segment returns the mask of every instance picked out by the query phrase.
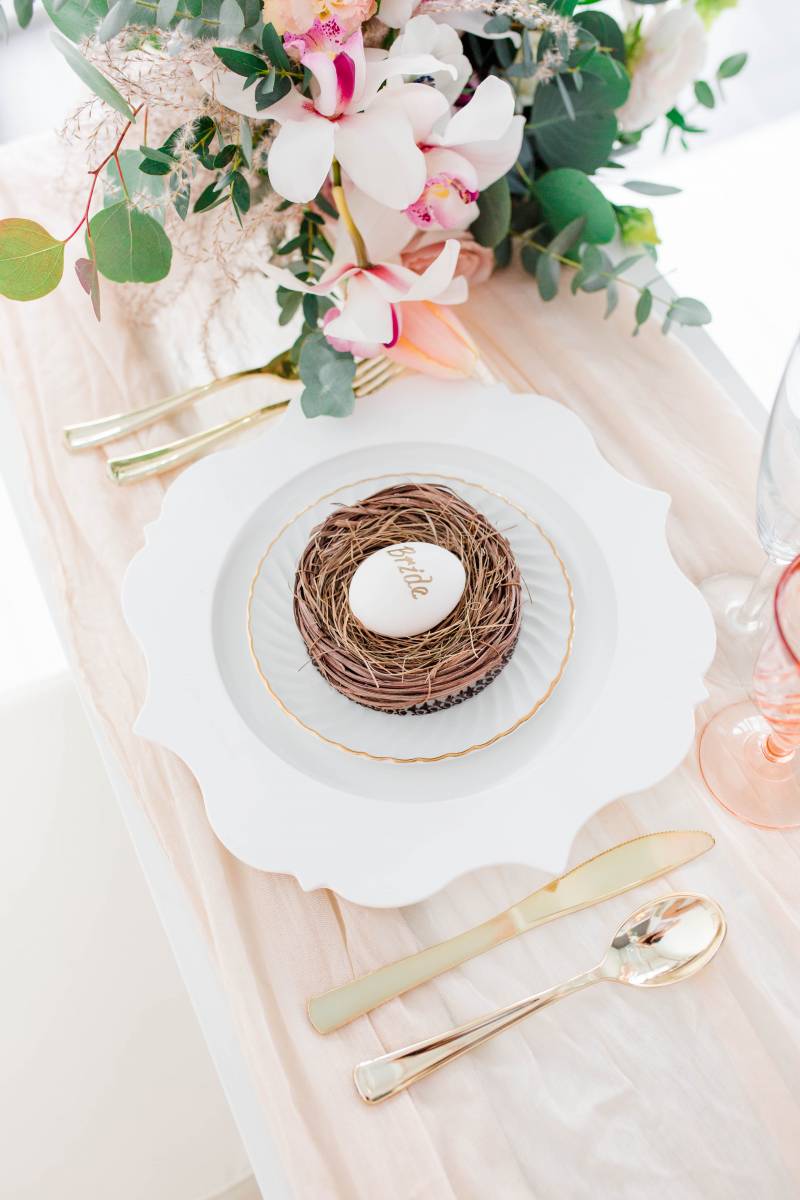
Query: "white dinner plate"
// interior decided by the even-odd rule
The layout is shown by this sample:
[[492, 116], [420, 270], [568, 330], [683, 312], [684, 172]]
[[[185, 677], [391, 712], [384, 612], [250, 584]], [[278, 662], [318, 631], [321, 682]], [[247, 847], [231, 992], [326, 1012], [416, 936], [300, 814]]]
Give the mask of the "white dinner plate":
[[530, 514], [491, 489], [462, 479], [426, 471], [423, 479], [452, 488], [508, 539], [521, 572], [523, 601], [519, 641], [509, 664], [484, 691], [464, 703], [422, 716], [388, 714], [357, 705], [333, 689], [312, 666], [293, 616], [295, 570], [314, 529], [339, 505], [351, 505], [384, 488], [420, 479], [412, 473], [374, 477], [344, 484], [301, 509], [270, 542], [256, 572], [247, 605], [249, 638], [255, 665], [270, 696], [308, 732], [343, 751], [372, 759], [406, 764], [439, 761], [483, 750], [533, 718], [553, 693], [568, 665], [574, 630], [574, 606], [571, 583], [556, 546]]
[[[673, 563], [664, 534], [669, 497], [626, 481], [602, 458], [584, 424], [562, 406], [537, 395], [513, 395], [501, 386], [436, 382], [410, 377], [359, 403], [351, 418], [306, 420], [297, 404], [261, 435], [199, 462], [175, 479], [123, 586], [123, 609], [148, 661], [149, 689], [136, 731], [180, 754], [199, 780], [213, 829], [232, 853], [258, 868], [294, 874], [306, 889], [327, 886], [359, 904], [385, 906], [420, 901], [466, 870], [496, 863], [525, 863], [558, 873], [580, 826], [607, 801], [652, 785], [679, 764], [692, 743], [695, 705], [707, 696], [702, 679], [714, 651], [713, 625], [704, 600]], [[408, 475], [454, 476], [498, 494], [534, 518], [558, 549], [574, 591], [575, 635], [567, 667], [549, 701], [513, 732], [478, 752], [439, 761], [397, 765], [343, 752], [289, 717], [268, 693], [251, 656], [247, 628], [248, 593], [266, 548], [311, 500], [366, 476]], [[480, 695], [450, 710], [467, 726]], [[440, 714], [395, 719], [427, 725]], [[310, 665], [300, 675], [315, 684]]]

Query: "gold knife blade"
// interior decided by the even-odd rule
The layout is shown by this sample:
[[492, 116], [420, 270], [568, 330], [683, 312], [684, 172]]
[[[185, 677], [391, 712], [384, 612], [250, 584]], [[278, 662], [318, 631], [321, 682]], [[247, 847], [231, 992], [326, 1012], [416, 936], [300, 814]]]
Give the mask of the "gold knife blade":
[[576, 866], [493, 918], [452, 938], [383, 967], [310, 999], [306, 1005], [310, 1022], [319, 1033], [330, 1033], [382, 1004], [509, 939], [563, 915], [581, 910], [652, 880], [696, 858], [714, 846], [714, 837], [704, 831], [666, 831], [643, 835], [617, 845]]

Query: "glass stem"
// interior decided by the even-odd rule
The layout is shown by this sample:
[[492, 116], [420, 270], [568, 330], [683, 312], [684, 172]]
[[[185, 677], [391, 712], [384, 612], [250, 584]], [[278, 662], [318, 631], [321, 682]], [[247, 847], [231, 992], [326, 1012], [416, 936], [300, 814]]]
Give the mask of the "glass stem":
[[770, 763], [784, 763], [791, 760], [796, 752], [796, 747], [783, 739], [773, 730], [767, 736], [762, 744], [762, 752]]
[[775, 586], [783, 569], [783, 565], [776, 563], [771, 558], [766, 558], [758, 575], [755, 579], [749, 594], [740, 607], [732, 616], [732, 623], [739, 627], [743, 632], [754, 632], [758, 625], [761, 612], [768, 599], [774, 592]]

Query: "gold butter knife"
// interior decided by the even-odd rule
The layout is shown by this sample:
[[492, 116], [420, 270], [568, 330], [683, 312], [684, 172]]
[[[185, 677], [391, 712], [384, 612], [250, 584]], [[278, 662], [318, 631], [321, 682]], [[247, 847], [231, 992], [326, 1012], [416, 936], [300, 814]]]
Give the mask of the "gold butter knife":
[[462, 963], [518, 935], [561, 916], [589, 907], [658, 877], [692, 860], [713, 847], [715, 838], [703, 831], [666, 831], [644, 835], [619, 844], [586, 861], [537, 890], [515, 905], [485, 922], [452, 938], [383, 967], [309, 1000], [307, 1010], [312, 1025], [320, 1033], [329, 1033], [386, 1002]]

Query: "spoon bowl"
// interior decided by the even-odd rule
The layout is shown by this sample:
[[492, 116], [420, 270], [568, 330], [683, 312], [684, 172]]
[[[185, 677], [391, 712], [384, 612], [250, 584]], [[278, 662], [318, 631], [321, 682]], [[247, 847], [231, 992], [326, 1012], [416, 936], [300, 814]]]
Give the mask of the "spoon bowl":
[[620, 926], [599, 969], [603, 978], [639, 987], [665, 986], [688, 978], [700, 970], [713, 958], [725, 938], [727, 927], [723, 912], [716, 902], [701, 895], [673, 894], [646, 903]]

